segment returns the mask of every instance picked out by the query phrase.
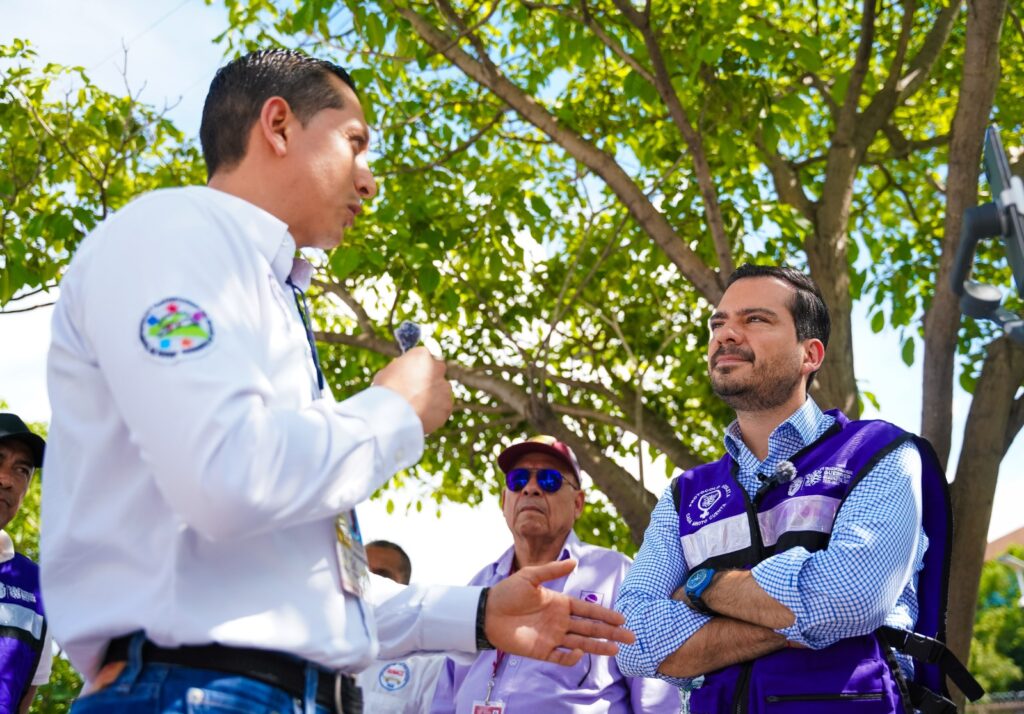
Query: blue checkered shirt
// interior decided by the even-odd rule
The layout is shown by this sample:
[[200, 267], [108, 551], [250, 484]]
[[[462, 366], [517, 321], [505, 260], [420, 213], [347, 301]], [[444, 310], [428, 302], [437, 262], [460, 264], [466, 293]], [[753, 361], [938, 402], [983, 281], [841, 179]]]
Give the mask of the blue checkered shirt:
[[[754, 567], [752, 573], [760, 588], [795, 613], [794, 625], [776, 631], [790, 640], [819, 650], [841, 639], [866, 634], [883, 625], [911, 629], [917, 618], [917, 577], [928, 542], [921, 525], [921, 458], [914, 443], [907, 442], [883, 458], [850, 494], [838, 514], [827, 549], [811, 553], [799, 546], [770, 557]], [[621, 647], [616, 660], [626, 675], [663, 678], [686, 690], [700, 685], [701, 679], [675, 678], [658, 674], [658, 666], [711, 619], [670, 597], [686, 580], [689, 569], [680, 544], [677, 513], [670, 486], [656, 505], [640, 551], [619, 592], [616, 606], [627, 618], [626, 626], [636, 634], [636, 644]], [[777, 465], [822, 436], [836, 421], [809, 399], [769, 436], [769, 455], [760, 463], [743, 442], [737, 421], [728, 426], [724, 446], [739, 466], [738, 481], [752, 498], [761, 484], [758, 473], [773, 474]], [[908, 675], [913, 671], [908, 660], [900, 656], [901, 665]]]

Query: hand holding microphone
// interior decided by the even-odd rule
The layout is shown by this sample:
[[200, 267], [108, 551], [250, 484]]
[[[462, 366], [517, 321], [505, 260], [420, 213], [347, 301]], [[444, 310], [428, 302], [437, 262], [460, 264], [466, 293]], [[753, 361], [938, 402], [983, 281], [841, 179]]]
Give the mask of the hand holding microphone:
[[445, 379], [445, 363], [436, 358], [423, 346], [415, 346], [419, 340], [421, 332], [418, 325], [409, 321], [403, 321], [394, 333], [402, 355], [391, 362], [374, 377], [373, 384], [391, 389], [399, 394], [409, 402], [421, 420], [425, 434], [429, 434], [444, 424], [453, 411], [453, 396], [450, 383]]

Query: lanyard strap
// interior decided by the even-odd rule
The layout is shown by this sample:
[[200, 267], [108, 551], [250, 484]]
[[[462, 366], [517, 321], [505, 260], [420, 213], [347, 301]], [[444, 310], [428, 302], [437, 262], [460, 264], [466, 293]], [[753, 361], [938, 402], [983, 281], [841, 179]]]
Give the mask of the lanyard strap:
[[299, 313], [306, 335], [307, 341], [310, 347], [313, 361], [317, 377], [317, 382], [320, 392], [324, 391], [325, 382], [318, 354], [315, 338], [309, 317], [309, 312], [308, 303], [304, 292], [298, 288], [289, 277], [286, 282], [292, 289], [297, 309]]

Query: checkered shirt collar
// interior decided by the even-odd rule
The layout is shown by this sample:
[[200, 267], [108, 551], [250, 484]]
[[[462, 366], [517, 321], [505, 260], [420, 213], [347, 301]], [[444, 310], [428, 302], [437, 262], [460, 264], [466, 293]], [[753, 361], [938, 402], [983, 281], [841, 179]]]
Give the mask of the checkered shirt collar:
[[819, 438], [835, 422], [834, 418], [823, 413], [814, 401], [808, 397], [796, 411], [773, 431], [769, 438], [769, 451], [764, 463], [760, 462], [743, 441], [738, 420], [733, 421], [726, 430], [724, 441], [727, 453], [739, 464], [742, 473], [752, 473], [761, 470], [769, 474], [778, 462], [787, 459]]

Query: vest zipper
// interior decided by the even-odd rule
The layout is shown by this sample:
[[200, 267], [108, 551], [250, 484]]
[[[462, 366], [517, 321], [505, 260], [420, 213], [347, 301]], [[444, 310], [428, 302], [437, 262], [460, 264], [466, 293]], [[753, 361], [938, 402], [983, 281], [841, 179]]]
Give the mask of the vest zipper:
[[764, 698], [767, 702], [774, 703], [793, 701], [817, 701], [850, 700], [854, 701], [863, 700], [881, 700], [885, 695], [881, 692], [874, 693], [856, 693], [822, 694], [784, 695], [768, 695]]
[[748, 710], [748, 706], [747, 702], [748, 696], [749, 682], [752, 670], [752, 663], [749, 662], [744, 664], [738, 680], [735, 692], [734, 709], [734, 714], [745, 714]]

